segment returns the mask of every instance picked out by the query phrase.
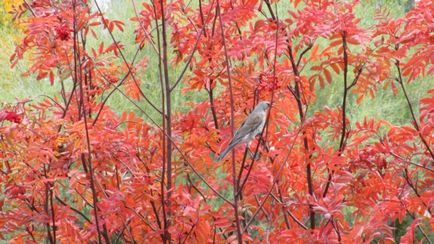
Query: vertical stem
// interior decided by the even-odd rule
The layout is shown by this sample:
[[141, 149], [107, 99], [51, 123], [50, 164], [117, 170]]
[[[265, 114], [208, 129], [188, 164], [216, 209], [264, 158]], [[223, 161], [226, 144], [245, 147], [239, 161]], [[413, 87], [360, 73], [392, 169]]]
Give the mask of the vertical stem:
[[341, 154], [344, 149], [345, 145], [344, 145], [346, 133], [346, 102], [348, 90], [348, 61], [347, 46], [346, 37], [346, 33], [345, 30], [342, 34], [343, 50], [344, 70], [344, 83], [342, 107], [342, 129], [340, 142], [339, 147], [339, 154], [340, 152]]
[[268, 0], [263, 1], [265, 2], [268, 9], [271, 15], [271, 18], [274, 20], [276, 20], [276, 17], [272, 9], [271, 4]]
[[[294, 88], [295, 92], [294, 96], [296, 100], [300, 119], [302, 125], [305, 120], [305, 116], [302, 102], [300, 97], [301, 93], [299, 85], [299, 80], [296, 78]], [[292, 48], [290, 44], [288, 34], [287, 37], [288, 52], [290, 60], [294, 75], [297, 78], [299, 78], [299, 74], [298, 65], [296, 62], [292, 52]], [[311, 196], [313, 196], [313, 186], [312, 173], [310, 161], [308, 161], [306, 167], [306, 174], [308, 187], [308, 191]], [[313, 210], [313, 206], [309, 204], [310, 225], [313, 230], [315, 227], [315, 213]], [[306, 153], [309, 154], [309, 160], [310, 158], [309, 147], [306, 135], [304, 130], [302, 131], [303, 137], [303, 142]], [[272, 9], [271, 4], [268, 0], [265, 0], [265, 2], [273, 20], [278, 20]], [[277, 40], [276, 42], [276, 51], [277, 49]], [[300, 57], [300, 61], [303, 54], [303, 52]], [[308, 50], [312, 47], [310, 47], [305, 50]], [[275, 73], [275, 68], [274, 71]]]
[[[281, 207], [284, 218], [285, 224], [288, 230], [289, 228], [290, 230], [290, 225], [288, 220], [286, 210], [284, 204], [283, 206], [283, 203]], [[282, 193], [279, 186], [277, 185], [276, 187], [280, 202], [284, 202], [282, 195]]]
[[167, 208], [167, 219], [165, 229], [165, 234], [166, 238], [170, 243], [171, 238], [168, 230], [170, 226], [171, 203], [170, 199], [171, 195], [172, 181], [172, 144], [170, 140], [172, 136], [171, 119], [171, 89], [168, 70], [167, 47], [167, 32], [166, 27], [165, 12], [164, 1], [160, 0], [161, 11], [162, 21], [162, 41], [163, 55], [162, 59], [163, 63], [164, 78], [165, 100], [165, 113], [166, 136], [167, 140], [166, 147], [166, 170], [167, 186], [166, 184], [167, 194], [166, 200]]
[[[46, 183], [45, 186], [45, 198], [44, 209], [47, 215], [48, 217], [49, 215], [49, 191], [50, 191], [48, 183]], [[53, 238], [50, 229], [50, 225], [48, 221], [46, 224], [47, 236], [48, 240], [50, 243], [54, 243], [53, 240]], [[45, 177], [46, 177], [46, 170], [45, 165], [43, 168]]]
[[[301, 96], [301, 91], [299, 85], [299, 72], [292, 52], [292, 48], [290, 45], [288, 39], [288, 51], [290, 60], [294, 75], [296, 78], [294, 88], [294, 92], [295, 92], [294, 96], [296, 100], [300, 119], [301, 123], [303, 124], [305, 120], [305, 116], [302, 103]], [[314, 195], [313, 186], [312, 171], [310, 161], [310, 152], [308, 142], [305, 131], [302, 131], [303, 137], [303, 142], [306, 153], [309, 157], [306, 167], [306, 171], [308, 190], [309, 194], [312, 196]], [[315, 227], [315, 212], [313, 211], [313, 207], [310, 203], [309, 205], [310, 225], [313, 230]]]
[[[53, 193], [54, 189], [50, 189], [49, 188], [50, 196], [51, 213], [52, 223], [52, 227], [53, 239], [53, 243], [56, 243], [56, 230], [57, 228], [55, 222], [55, 214], [53, 200]], [[54, 184], [53, 182], [53, 186], [50, 186], [54, 188]], [[49, 187], [50, 185], [50, 183], [46, 183], [48, 184]]]
[[202, 26], [202, 28], [204, 32], [204, 36], [207, 37], [207, 34], [205, 26], [206, 22], [205, 24], [204, 17], [202, 7], [202, 0], [197, 1], [199, 2], [199, 10]]
[[[166, 119], [165, 110], [166, 112], [165, 105], [165, 84], [163, 80], [162, 61], [161, 52], [161, 48], [160, 31], [159, 24], [157, 18], [157, 10], [154, 1], [151, 1], [153, 6], [155, 23], [157, 35], [158, 59], [158, 71], [160, 83], [161, 90], [162, 118], [162, 153], [163, 157], [161, 179], [160, 189], [161, 199], [161, 203], [163, 215], [163, 223], [164, 233], [160, 236], [162, 236], [163, 243], [167, 243], [166, 227], [168, 226], [167, 219], [165, 200], [165, 186], [166, 164], [167, 160], [166, 155]], [[158, 220], [158, 215], [156, 210], [154, 210], [157, 218]], [[161, 227], [161, 223], [159, 226]]]
[[211, 80], [210, 83], [209, 91], [208, 92], [210, 103], [211, 110], [215, 127], [217, 129], [219, 129], [217, 116], [215, 108], [214, 99], [212, 84], [213, 80]]
[[[74, 41], [73, 45], [74, 59], [74, 74], [76, 82], [79, 78], [80, 98], [80, 105], [82, 106], [82, 110], [85, 128], [86, 140], [88, 153], [88, 158], [87, 158], [89, 169], [89, 173], [88, 178], [89, 176], [93, 200], [93, 205], [95, 221], [96, 226], [98, 235], [98, 242], [101, 243], [101, 232], [99, 224], [98, 213], [98, 207], [97, 205], [98, 201], [94, 181], [94, 173], [91, 161], [91, 152], [89, 132], [88, 125], [87, 126], [86, 105], [84, 99], [83, 82], [80, 75], [78, 79], [78, 72], [77, 68], [82, 68], [78, 64], [79, 59], [78, 54], [78, 42], [77, 31], [76, 8], [76, 0], [73, 0], [73, 35]], [[83, 164], [85, 165], [86, 158], [83, 153], [82, 159], [84, 159]], [[105, 234], [106, 242], [109, 243], [108, 235]]]
[[[342, 126], [341, 135], [338, 152], [340, 156], [341, 155], [345, 148], [345, 139], [347, 134], [346, 113], [346, 102], [348, 94], [348, 92], [355, 83], [361, 73], [361, 71], [357, 74], [355, 79], [353, 83], [349, 87], [348, 84], [348, 57], [346, 35], [347, 35], [345, 31], [342, 32], [343, 51], [344, 73], [344, 87], [343, 91], [342, 110]], [[327, 181], [326, 186], [323, 193], [323, 197], [326, 197], [331, 183], [333, 178], [334, 171], [330, 171], [328, 168], [329, 175]]]
[[[231, 137], [233, 137], [234, 131], [234, 123], [233, 125], [234, 117], [234, 100], [232, 90], [232, 83], [230, 69], [230, 61], [228, 55], [227, 50], [224, 33], [224, 25], [221, 16], [219, 0], [217, 0], [217, 4], [216, 15], [218, 15], [219, 21], [220, 22], [221, 36], [223, 44], [226, 62], [226, 70], [228, 75], [229, 87], [230, 96], [231, 116]], [[235, 218], [236, 226], [236, 230], [238, 243], [243, 243], [242, 238], [242, 233], [239, 216], [238, 209], [238, 198], [237, 194], [238, 192], [235, 159], [235, 152], [233, 149], [232, 154], [232, 177], [233, 191], [234, 205], [233, 203]]]
[[[245, 165], [247, 158], [247, 154], [250, 148], [246, 147], [243, 158], [240, 168], [237, 181], [237, 190], [238, 188], [237, 197], [238, 195], [241, 200], [242, 198], [242, 189], [243, 185], [241, 183], [243, 173], [245, 166]], [[248, 172], [249, 174], [252, 168], [252, 164], [249, 168]], [[254, 160], [253, 158], [252, 161]]]

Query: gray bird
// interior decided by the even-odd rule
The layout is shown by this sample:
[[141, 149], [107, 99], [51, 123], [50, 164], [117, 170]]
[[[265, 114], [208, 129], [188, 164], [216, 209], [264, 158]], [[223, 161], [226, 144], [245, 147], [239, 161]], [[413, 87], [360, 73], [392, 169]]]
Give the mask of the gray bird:
[[266, 101], [260, 101], [257, 105], [241, 125], [239, 129], [235, 132], [234, 136], [227, 147], [219, 156], [216, 160], [219, 161], [225, 157], [233, 148], [239, 144], [244, 143], [250, 144], [250, 143], [255, 137], [261, 133], [265, 124], [267, 115], [266, 111], [270, 106], [270, 102]]

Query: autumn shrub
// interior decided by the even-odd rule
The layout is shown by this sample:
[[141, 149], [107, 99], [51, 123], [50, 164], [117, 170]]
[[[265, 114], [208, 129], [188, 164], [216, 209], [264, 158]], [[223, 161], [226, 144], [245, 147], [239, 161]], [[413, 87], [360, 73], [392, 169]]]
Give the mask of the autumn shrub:
[[[58, 86], [58, 95], [39, 102], [23, 99], [0, 110], [0, 158], [1, 162], [0, 237], [13, 243], [31, 242], [180, 243], [284, 243], [289, 242], [302, 243], [431, 242], [434, 223], [432, 216], [433, 193], [434, 92], [432, 88], [420, 99], [407, 90], [417, 79], [432, 83], [434, 43], [433, 34], [434, 6], [431, 0], [422, 0], [410, 11], [401, 17], [394, 18], [379, 10], [373, 24], [365, 27], [353, 10], [363, 4], [357, 1], [294, 0], [286, 10], [279, 1], [198, 0], [197, 4], [181, 1], [146, 1], [141, 5], [131, 2], [133, 8], [128, 23], [106, 17], [97, 1], [79, 0], [52, 1], [32, 0], [16, 9], [17, 16], [26, 16], [24, 37], [11, 57], [12, 67], [16, 67], [25, 55], [29, 55], [31, 64], [25, 74]], [[215, 160], [252, 108], [262, 99], [272, 102], [265, 129], [248, 149], [240, 145], [220, 163]], [[348, 116], [349, 109], [356, 114], [360, 104], [381, 94], [382, 90], [389, 90], [405, 104], [408, 121], [398, 125], [382, 114], [358, 119]], [[125, 44], [118, 39], [119, 33], [126, 32], [126, 25], [134, 25], [135, 52], [126, 56]], [[118, 111], [109, 102], [115, 94], [127, 100], [135, 110]], [[182, 110], [174, 111], [176, 88], [192, 97]], [[339, 87], [339, 105], [323, 103], [318, 98], [328, 96], [330, 86]], [[104, 30], [110, 42], [101, 40], [96, 28]], [[157, 70], [157, 77], [145, 78], [150, 69]], [[143, 90], [148, 85], [154, 93]]]

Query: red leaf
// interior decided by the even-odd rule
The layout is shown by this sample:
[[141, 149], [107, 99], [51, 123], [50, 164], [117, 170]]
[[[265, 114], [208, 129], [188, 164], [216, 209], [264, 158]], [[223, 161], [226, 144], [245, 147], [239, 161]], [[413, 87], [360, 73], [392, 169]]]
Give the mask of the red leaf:
[[324, 69], [324, 74], [328, 82], [331, 83], [332, 79], [332, 77], [330, 73], [331, 72], [326, 69]]
[[0, 122], [1, 122], [5, 120], [16, 123], [20, 123], [22, 119], [21, 118], [19, 115], [14, 112], [4, 111], [0, 111]]

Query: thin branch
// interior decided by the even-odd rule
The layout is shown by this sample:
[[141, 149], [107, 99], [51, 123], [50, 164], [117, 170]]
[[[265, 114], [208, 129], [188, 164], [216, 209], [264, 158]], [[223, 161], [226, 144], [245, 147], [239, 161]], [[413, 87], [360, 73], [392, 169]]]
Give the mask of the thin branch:
[[[306, 230], [310, 229], [306, 226], [299, 220], [288, 210], [286, 210], [286, 211], [291, 218], [302, 228]], [[272, 193], [271, 196], [280, 204], [284, 204], [283, 202]]]
[[[285, 223], [285, 224], [288, 230], [289, 229], [290, 229], [289, 221], [288, 220], [286, 214], [285, 208], [286, 207], [282, 206], [282, 210]], [[280, 199], [282, 203], [283, 201], [282, 193], [279, 187], [279, 185], [276, 185], [278, 196], [279, 194], [279, 199]]]
[[[77, 66], [78, 58], [79, 60], [78, 53], [78, 42], [77, 33], [76, 4], [76, 0], [74, 0], [73, 5], [73, 28], [74, 48], [73, 46], [74, 54], [74, 69], [75, 81], [79, 80], [80, 92], [80, 97], [83, 113], [84, 122], [85, 128], [86, 140], [88, 153], [89, 173], [88, 177], [90, 178], [90, 183], [92, 192], [93, 200], [93, 205], [95, 220], [96, 227], [98, 235], [98, 240], [101, 244], [101, 232], [99, 224], [97, 205], [98, 200], [94, 184], [94, 174], [92, 165], [91, 160], [91, 149], [90, 142], [89, 131], [87, 123], [86, 109], [86, 105], [84, 101], [84, 93], [83, 88], [84, 90], [82, 79], [78, 79]], [[82, 154], [82, 158], [85, 159], [84, 154]], [[86, 164], [85, 160], [83, 160], [83, 164]]]
[[416, 187], [417, 187], [417, 185], [415, 186], [411, 180], [409, 174], [408, 175], [408, 171], [405, 167], [404, 172], [404, 179], [405, 179], [407, 183], [413, 191], [420, 201], [424, 206], [427, 210], [430, 215], [431, 217], [432, 215], [432, 213], [430, 208], [423, 200]]
[[[135, 15], [138, 20], [139, 24], [141, 28], [145, 34], [145, 36], [150, 42], [153, 48], [157, 55], [159, 55], [159, 51], [157, 49], [155, 45], [155, 43], [151, 36], [147, 31], [142, 24], [142, 23], [139, 18], [138, 13], [135, 2], [135, 0], [131, 0], [133, 7]], [[143, 39], [141, 43], [139, 46], [140, 47], [144, 41]]]
[[92, 223], [90, 219], [87, 216], [77, 209], [69, 205], [57, 196], [55, 196], [55, 198], [58, 202], [67, 207], [78, 214], [85, 219], [88, 223]]
[[414, 165], [423, 169], [432, 172], [430, 173], [434, 173], [434, 170], [426, 167], [422, 165], [415, 163], [409, 160], [407, 160], [403, 158], [395, 153], [391, 151], [389, 153], [396, 158], [406, 163]]
[[334, 219], [329, 220], [331, 221], [333, 228], [334, 228], [336, 233], [338, 237], [338, 243], [341, 243], [341, 236], [340, 232], [339, 227], [338, 225], [335, 225], [335, 223]]
[[[100, 107], [92, 124], [93, 125], [95, 125], [104, 107], [108, 100], [114, 92], [117, 89], [112, 89], [103, 101]], [[128, 70], [128, 71], [117, 85], [118, 89], [121, 86], [131, 73], [131, 70]], [[138, 56], [139, 51], [141, 50], [140, 45], [139, 46], [136, 51], [132, 61], [131, 62], [131, 66], [133, 66], [137, 56]], [[101, 72], [99, 73], [103, 76], [105, 75]]]
[[[227, 50], [226, 42], [225, 39], [224, 24], [221, 17], [221, 12], [219, 0], [217, 0], [217, 6], [216, 13], [218, 16], [220, 24], [221, 36], [223, 44], [226, 63], [226, 70], [228, 78], [229, 85], [230, 103], [231, 113], [230, 117], [231, 131], [231, 138], [234, 134], [234, 99], [232, 87], [231, 70], [230, 72], [231, 65]], [[236, 230], [238, 243], [243, 243], [241, 225], [239, 217], [238, 208], [238, 197], [237, 195], [238, 191], [236, 173], [235, 151], [232, 149], [232, 173], [233, 195], [234, 200], [233, 204], [236, 226]]]
[[[288, 54], [291, 64], [295, 78], [294, 93], [294, 97], [297, 103], [297, 106], [301, 123], [304, 123], [305, 119], [305, 115], [303, 108], [303, 103], [301, 99], [301, 92], [299, 81], [297, 78], [299, 78], [299, 71], [297, 66], [292, 52], [292, 48], [290, 44], [288, 38], [287, 43]], [[309, 154], [308, 160], [306, 167], [306, 175], [309, 195], [313, 196], [314, 194], [313, 185], [312, 172], [310, 160], [311, 156], [307, 137], [305, 131], [303, 131], [303, 144], [306, 152], [304, 153]], [[310, 225], [313, 230], [315, 227], [315, 213], [311, 204], [309, 205]]]
[[[339, 145], [338, 151], [340, 156], [345, 149], [346, 143], [347, 138], [348, 140], [348, 134], [346, 120], [346, 104], [348, 93], [352, 87], [356, 85], [365, 66], [366, 62], [359, 68], [353, 80], [349, 86], [348, 83], [348, 66], [349, 64], [348, 57], [347, 34], [344, 30], [341, 35], [342, 35], [343, 51], [344, 73], [344, 87], [342, 105], [342, 124], [341, 137]], [[331, 173], [328, 168], [329, 173], [327, 181], [326, 186], [323, 193], [323, 197], [326, 197], [333, 178], [334, 172], [332, 169]]]
[[[163, 233], [161, 233], [162, 241], [166, 243], [166, 233], [164, 229], [167, 224], [167, 213], [165, 205], [165, 186], [166, 164], [167, 160], [166, 153], [166, 142], [167, 144], [166, 137], [167, 139], [166, 132], [166, 112], [165, 89], [165, 84], [163, 80], [162, 61], [161, 52], [162, 54], [161, 47], [161, 41], [157, 10], [157, 8], [154, 1], [151, 2], [153, 9], [154, 15], [155, 29], [157, 33], [158, 60], [158, 75], [160, 83], [161, 92], [162, 122], [162, 140], [161, 144], [162, 152], [162, 159], [161, 176], [162, 174], [160, 185], [160, 200], [161, 202], [164, 226]], [[160, 222], [160, 229], [162, 226]]]
[[356, 85], [360, 77], [360, 75], [361, 75], [366, 64], [366, 62], [362, 64], [359, 68], [357, 72], [355, 77], [354, 78], [352, 82], [348, 87], [347, 89], [349, 90]]
[[213, 80], [210, 80], [210, 86], [209, 90], [207, 89], [206, 89], [208, 93], [210, 104], [211, 111], [214, 123], [215, 129], [219, 129], [218, 120], [216, 111], [214, 101], [214, 97], [212, 85]]
[[147, 220], [147, 218], [146, 218], [141, 214], [134, 209], [126, 205], [124, 205], [125, 207], [126, 208], [130, 210], [142, 220], [142, 222], [146, 224], [151, 230], [156, 231], [158, 230], [152, 226]]
[[299, 57], [297, 61], [296, 65], [298, 68], [301, 62], [302, 57], [313, 47], [313, 43], [310, 43], [302, 52]]
[[[45, 193], [44, 208], [45, 212], [49, 217], [49, 191], [50, 191], [48, 183], [45, 183]], [[47, 221], [45, 225], [46, 225], [47, 237], [50, 243], [54, 244], [53, 237], [50, 230], [50, 225], [48, 221]], [[45, 165], [43, 165], [43, 169], [45, 177], [47, 177]]]
[[428, 143], [422, 135], [419, 125], [414, 112], [413, 109], [413, 107], [410, 101], [409, 97], [405, 88], [402, 76], [400, 65], [400, 61], [398, 60], [396, 60], [395, 65], [398, 71], [398, 79], [397, 79], [402, 89], [409, 108], [414, 124], [415, 129], [417, 130], [420, 138], [422, 142], [425, 146], [432, 158], [433, 160], [434, 158], [434, 153], [430, 147]]
[[[173, 138], [168, 138], [171, 142], [175, 148], [180, 154], [187, 164], [192, 170], [201, 180], [205, 185], [209, 188], [220, 198], [224, 201], [233, 206], [233, 203], [226, 198], [216, 190], [213, 186], [209, 184], [203, 176], [199, 174], [199, 173], [187, 157], [182, 151], [176, 144], [173, 140]], [[130, 103], [131, 103], [143, 114], [161, 131], [163, 131], [163, 130], [148, 114], [148, 113], [139, 106], [121, 90], [115, 86], [113, 84], [113, 87], [119, 91], [124, 97], [128, 99]]]
[[248, 227], [250, 226], [257, 215], [261, 210], [264, 206], [267, 200], [271, 195], [271, 194], [283, 171], [284, 167], [286, 164], [291, 154], [298, 136], [302, 130], [302, 127], [300, 127], [295, 136], [287, 154], [283, 162], [280, 166], [278, 170], [277, 175], [274, 177], [272, 185], [269, 190], [264, 199], [263, 199], [261, 204], [252, 216], [251, 218], [244, 228], [243, 232], [246, 232]]
[[344, 143], [347, 129], [346, 124], [346, 103], [348, 92], [347, 85], [348, 87], [348, 57], [347, 48], [346, 33], [345, 30], [342, 34], [343, 50], [344, 73], [344, 90], [342, 104], [342, 126], [341, 137], [339, 145], [339, 153], [341, 154], [343, 151], [345, 147]]
[[271, 2], [270, 4], [269, 0], [264, 0], [264, 2], [265, 2], [268, 9], [271, 15], [271, 18], [274, 20], [276, 20], [276, 16], [273, 11], [271, 6]]
[[27, 7], [31, 13], [34, 17], [37, 17], [33, 9], [29, 3], [28, 4], [27, 0], [24, 0], [24, 2]]
[[[51, 213], [52, 227], [53, 239], [53, 243], [56, 243], [57, 235], [56, 237], [56, 232], [57, 228], [55, 218], [55, 213], [53, 201], [53, 193], [54, 189], [53, 188], [54, 186], [51, 186], [50, 189], [50, 194], [49, 199], [50, 197]], [[49, 184], [50, 186], [50, 183], [46, 183]], [[54, 185], [54, 183], [52, 184]]]
[[[162, 48], [163, 54], [162, 59], [164, 79], [164, 92], [165, 104], [164, 119], [166, 120], [164, 129], [167, 134], [166, 135], [167, 139], [172, 137], [172, 125], [171, 94], [169, 74], [168, 67], [168, 49], [167, 38], [166, 21], [164, 1], [160, 0], [162, 28]], [[167, 193], [167, 198], [162, 203], [164, 207], [167, 203], [167, 215], [164, 219], [164, 234], [165, 238], [164, 242], [168, 241], [170, 244], [171, 240], [171, 235], [169, 230], [171, 223], [171, 199], [172, 177], [172, 143], [166, 143], [166, 151], [164, 155], [166, 158], [166, 173], [167, 183], [166, 187]], [[162, 176], [164, 179], [164, 174]], [[161, 60], [161, 57], [158, 58]]]
[[[193, 58], [196, 51], [197, 50], [200, 39], [205, 30], [206, 26], [207, 25], [202, 25], [202, 27], [199, 33], [192, 51], [181, 73], [177, 79], [175, 83], [170, 89], [170, 91], [173, 91], [182, 79], [187, 69], [191, 62], [192, 58]], [[212, 7], [214, 4], [214, 0], [211, 4], [211, 5], [207, 20], [208, 21], [212, 15], [211, 14]]]
[[[255, 149], [254, 155], [252, 158], [252, 163], [251, 163], [248, 171], [245, 178], [244, 179], [238, 190], [237, 195], [241, 195], [243, 189], [248, 179], [253, 168], [253, 166], [255, 162], [256, 156], [258, 152], [261, 141], [266, 142], [264, 141], [263, 140], [263, 135], [265, 131], [268, 131], [269, 122], [270, 114], [274, 104], [275, 85], [273, 85], [272, 90], [271, 100], [270, 103], [270, 107], [267, 113], [265, 125], [262, 130], [258, 140], [258, 143]], [[279, 25], [279, 20], [277, 15], [275, 16], [277, 25], [276, 23], [275, 44], [274, 56], [273, 65], [273, 80], [274, 84], [277, 84], [276, 68], [277, 58], [277, 47], [278, 43]], [[267, 139], [268, 133], [265, 136], [265, 140]], [[243, 160], [243, 164], [244, 166], [245, 157]], [[276, 7], [277, 9], [277, 5], [276, 3]], [[239, 181], [242, 179], [238, 179]]]
[[[417, 225], [417, 227], [420, 231], [427, 241], [428, 243], [432, 244], [432, 242], [426, 233], [420, 225]], [[409, 211], [405, 204], [405, 202], [404, 204], [400, 198], [399, 201], [404, 207], [406, 211], [410, 216], [413, 220], [416, 220], [416, 216]]]
[[162, 111], [157, 108], [148, 98], [143, 92], [135, 76], [131, 66], [130, 66], [123, 53], [121, 48], [120, 48], [118, 43], [113, 35], [113, 34], [108, 27], [108, 25], [104, 17], [104, 15], [99, 6], [97, 2], [97, 0], [93, 0], [102, 18], [102, 21], [110, 36], [113, 42], [113, 43], [121, 56], [121, 57], [129, 72], [130, 72], [134, 82], [138, 90], [141, 95], [150, 106], [159, 113], [162, 114]]

